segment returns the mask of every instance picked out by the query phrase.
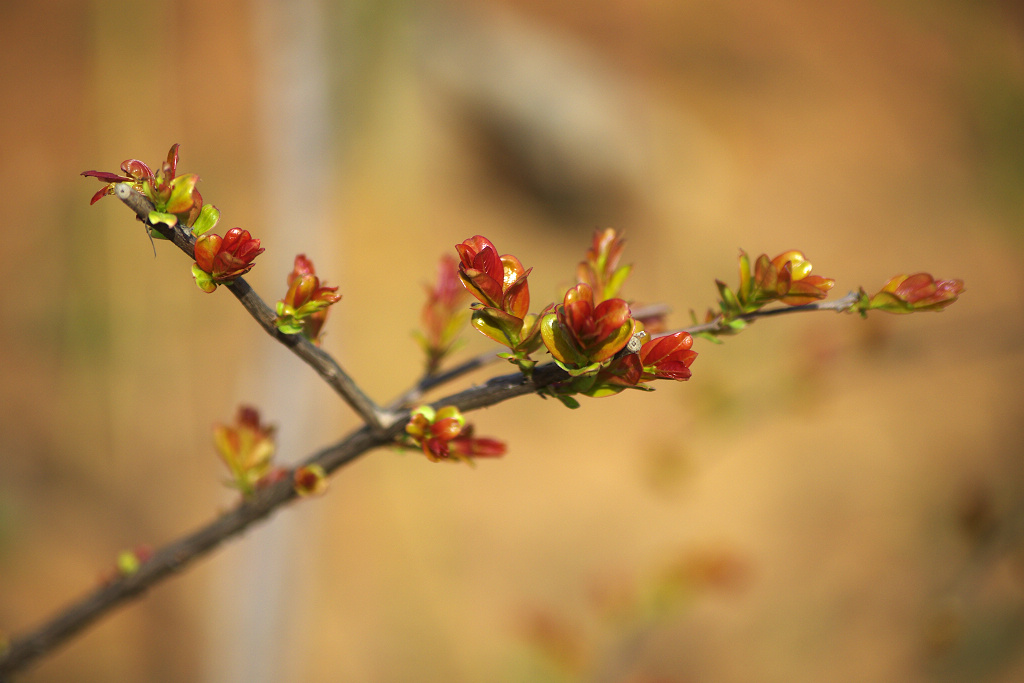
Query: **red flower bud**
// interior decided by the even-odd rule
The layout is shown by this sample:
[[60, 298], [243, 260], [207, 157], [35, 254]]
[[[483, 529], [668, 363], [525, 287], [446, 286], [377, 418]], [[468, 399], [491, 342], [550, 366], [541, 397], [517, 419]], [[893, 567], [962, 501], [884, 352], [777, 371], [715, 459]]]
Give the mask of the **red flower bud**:
[[321, 495], [327, 490], [328, 482], [324, 469], [319, 465], [313, 465], [300, 467], [294, 471], [293, 482], [294, 488], [297, 494], [303, 497]]
[[526, 279], [532, 269], [525, 269], [517, 258], [511, 255], [498, 256], [497, 251], [492, 243], [484, 237], [477, 235], [456, 246], [460, 258], [459, 275], [467, 290], [482, 303], [486, 306], [497, 309], [521, 319], [527, 315], [530, 301], [528, 285]]
[[214, 443], [219, 455], [231, 473], [230, 485], [238, 489], [246, 496], [253, 494], [257, 485], [271, 470], [271, 460], [275, 450], [273, 426], [261, 425], [259, 413], [253, 408], [244, 406], [240, 408], [234, 426], [217, 425], [214, 430]]
[[788, 305], [801, 305], [825, 298], [828, 292], [835, 285], [835, 280], [816, 275], [811, 275], [812, 264], [806, 261], [801, 251], [792, 250], [776, 256], [772, 261], [772, 265], [781, 273], [780, 282], [788, 281], [788, 287], [782, 297], [782, 302]]
[[144, 163], [135, 159], [130, 159], [122, 162], [121, 167], [122, 175], [107, 172], [89, 171], [80, 174], [87, 177], [94, 177], [107, 184], [102, 189], [95, 193], [91, 199], [90, 204], [93, 204], [106, 195], [114, 194], [114, 186], [119, 183], [128, 183], [141, 192], [143, 181], [153, 179], [153, 171]]
[[893, 313], [909, 313], [919, 311], [939, 311], [952, 304], [964, 290], [963, 280], [936, 280], [928, 273], [917, 273], [912, 275], [900, 275], [893, 278], [876, 294], [870, 298], [868, 308], [882, 310]]
[[632, 266], [617, 267], [624, 245], [624, 240], [614, 229], [608, 228], [602, 231], [594, 231], [591, 248], [587, 252], [585, 261], [579, 263], [577, 269], [577, 282], [589, 285], [600, 301], [615, 297], [631, 270]]
[[406, 431], [413, 443], [419, 446], [428, 459], [435, 462], [453, 457], [468, 461], [475, 457], [497, 457], [504, 454], [505, 450], [504, 444], [494, 439], [472, 437], [472, 426], [466, 425], [465, 419], [455, 406], [447, 406], [435, 411], [431, 406], [422, 406], [413, 412], [410, 420], [406, 427]]
[[444, 255], [438, 263], [437, 280], [433, 286], [427, 288], [427, 298], [421, 313], [423, 331], [414, 334], [427, 356], [427, 373], [436, 371], [441, 361], [454, 347], [456, 337], [466, 321], [466, 311], [465, 300], [467, 291], [460, 281], [457, 262], [449, 255]]
[[800, 251], [790, 250], [770, 259], [765, 253], [757, 258], [752, 272], [748, 255], [741, 249], [739, 258], [740, 286], [735, 294], [723, 281], [716, 281], [722, 298], [720, 305], [723, 313], [728, 317], [756, 311], [765, 305], [775, 301], [795, 306], [826, 298], [828, 292], [834, 285], [834, 280], [816, 275], [810, 275], [812, 267]]
[[313, 263], [302, 254], [296, 257], [293, 270], [287, 278], [289, 288], [284, 299], [278, 302], [276, 325], [281, 331], [290, 334], [302, 333], [314, 343], [319, 344], [321, 332], [327, 317], [327, 308], [341, 299], [336, 287], [323, 286], [315, 273]]
[[672, 379], [682, 381], [690, 378], [691, 374], [689, 367], [697, 356], [697, 352], [691, 350], [693, 339], [690, 334], [683, 332], [679, 332], [650, 340], [643, 345], [639, 352], [639, 358], [644, 371], [641, 382], [653, 379]]
[[541, 324], [541, 332], [544, 343], [551, 355], [563, 364], [579, 368], [592, 363], [608, 360], [626, 346], [634, 331], [635, 325], [628, 306], [622, 299], [609, 299], [594, 306], [592, 289], [586, 284], [579, 284], [566, 292], [563, 303], [555, 308], [554, 312], [545, 315]]
[[265, 250], [260, 247], [260, 240], [251, 238], [250, 233], [239, 228], [232, 228], [223, 238], [218, 235], [209, 233], [200, 236], [195, 243], [195, 255], [196, 261], [192, 271], [199, 287], [207, 292], [213, 292], [218, 284], [229, 284], [236, 278], [248, 272], [254, 266], [253, 259]]
[[127, 183], [136, 190], [143, 193], [153, 205], [155, 213], [165, 214], [161, 221], [173, 224], [180, 219], [188, 225], [192, 225], [202, 206], [202, 198], [195, 186], [200, 178], [195, 174], [176, 175], [179, 145], [175, 144], [170, 149], [166, 159], [154, 173], [144, 162], [134, 159], [125, 160], [121, 165], [122, 175], [106, 172], [90, 171], [82, 173], [83, 176], [94, 177], [107, 184], [91, 198], [91, 204], [109, 194], [113, 194], [115, 185], [119, 183]]

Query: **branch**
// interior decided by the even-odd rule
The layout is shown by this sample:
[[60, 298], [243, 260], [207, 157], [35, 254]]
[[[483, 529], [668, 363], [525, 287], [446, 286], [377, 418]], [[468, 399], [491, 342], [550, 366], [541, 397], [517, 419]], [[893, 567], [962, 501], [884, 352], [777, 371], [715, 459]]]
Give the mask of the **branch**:
[[[0, 677], [19, 671], [84, 629], [99, 618], [121, 604], [142, 594], [145, 590], [182, 570], [193, 561], [216, 548], [226, 539], [236, 535], [295, 497], [291, 476], [264, 489], [200, 529], [161, 548], [133, 574], [121, 576], [101, 586], [68, 607], [30, 634], [12, 640], [10, 647], [0, 658]], [[364, 427], [339, 443], [317, 454], [313, 459], [328, 461], [336, 468], [387, 440]]]
[[[801, 305], [755, 311], [739, 315], [735, 318], [750, 322], [759, 318], [811, 311], [821, 310], [825, 311], [829, 310], [840, 313], [851, 311], [854, 305], [860, 298], [857, 292], [850, 291], [844, 298], [832, 301], [818, 301]], [[729, 327], [722, 316], [710, 322], [696, 325], [657, 335], [664, 336], [674, 332], [683, 331], [696, 335], [704, 333], [715, 334], [732, 334], [737, 332]]]
[[472, 371], [502, 359], [493, 351], [471, 358], [443, 372], [425, 374], [418, 383], [388, 404], [388, 408], [394, 410], [400, 410], [404, 408], [409, 408], [420, 401], [423, 395], [432, 389], [452, 381]]
[[[161, 548], [134, 573], [117, 577], [64, 609], [32, 632], [12, 640], [8, 649], [0, 654], [0, 679], [19, 671], [82, 631], [102, 616], [180, 571], [196, 560], [297, 498], [290, 475], [271, 484], [203, 527]], [[406, 412], [396, 412], [425, 391], [491, 362], [496, 356], [489, 354], [475, 357], [439, 375], [428, 376], [390, 403], [390, 411], [381, 410], [366, 399], [376, 415], [387, 415], [387, 422], [369, 423], [340, 441], [308, 457], [300, 466], [319, 465], [329, 474], [373, 449], [393, 443], [403, 433]], [[490, 379], [485, 383], [448, 396], [433, 403], [434, 408], [453, 405], [466, 412], [494, 405], [515, 397], [533, 393], [569, 376], [552, 362], [536, 368], [530, 381], [519, 372]], [[273, 324], [273, 313], [243, 280], [238, 279], [231, 289], [265, 330], [298, 354], [345, 397], [346, 383], [352, 384], [330, 356], [296, 335], [282, 335]], [[816, 310], [848, 311], [857, 299], [857, 293], [851, 293], [842, 299], [744, 314], [740, 318], [750, 321], [763, 317]], [[159, 225], [151, 226], [175, 241], [187, 254], [195, 243], [185, 231]], [[723, 331], [719, 320], [686, 329], [692, 334]]]
[[[8, 649], [0, 654], [0, 679], [19, 671], [82, 631], [102, 616], [184, 569], [193, 562], [295, 499], [292, 477], [288, 476], [269, 485], [201, 528], [162, 547], [134, 573], [117, 577], [65, 608], [32, 632], [12, 640]], [[493, 405], [518, 396], [531, 393], [567, 376], [556, 365], [550, 364], [535, 369], [533, 381], [527, 381], [521, 373], [497, 377], [480, 386], [451, 395], [436, 402], [435, 408], [453, 404], [465, 412]], [[336, 443], [310, 456], [301, 466], [319, 465], [329, 474], [375, 448], [392, 443], [403, 432], [405, 422], [396, 420], [383, 431], [375, 432], [368, 424]]]
[[[135, 571], [116, 576], [61, 611], [30, 633], [13, 639], [5, 650], [0, 646], [0, 680], [22, 670], [80, 632], [112, 610], [180, 571], [222, 544], [297, 499], [293, 477], [287, 475], [263, 487], [204, 526], [160, 548]], [[481, 355], [443, 373], [428, 376], [390, 403], [388, 408], [381, 408], [367, 397], [331, 356], [300, 335], [283, 334], [275, 325], [276, 314], [241, 277], [227, 286], [264, 330], [307, 363], [363, 418], [365, 425], [338, 442], [308, 457], [300, 466], [319, 465], [327, 475], [376, 448], [393, 443], [401, 436], [408, 416], [404, 408], [427, 391], [494, 361], [494, 354]], [[519, 372], [499, 377], [434, 402], [435, 409], [453, 405], [463, 412], [472, 411], [540, 390], [569, 376], [556, 365], [552, 363], [537, 367], [529, 380]], [[140, 194], [124, 183], [115, 186], [116, 195], [135, 212], [148, 229], [157, 231], [194, 259], [195, 237], [183, 225], [169, 226], [148, 221], [154, 207]], [[808, 310], [849, 310], [858, 299], [853, 292], [842, 300], [744, 314], [738, 318], [749, 321], [768, 316]], [[688, 329], [689, 333], [724, 333], [732, 331], [721, 319]]]
[[[377, 406], [358, 386], [332, 357], [302, 335], [282, 333], [275, 325], [276, 313], [259, 296], [243, 278], [239, 277], [232, 284], [226, 285], [243, 306], [267, 333], [288, 348], [317, 372], [365, 422], [378, 434], [383, 434], [401, 418], [401, 414]], [[146, 197], [126, 184], [122, 183], [115, 186], [116, 195], [129, 207], [148, 228], [155, 230], [172, 242], [193, 260], [196, 239], [189, 230], [180, 225], [172, 227], [162, 223], [151, 223], [148, 218], [153, 207]]]
[[[502, 359], [497, 353], [492, 351], [471, 358], [443, 372], [428, 373], [421, 378], [419, 382], [389, 404], [388, 408], [392, 410], [400, 410], [404, 408], [410, 408], [421, 400], [422, 396], [432, 389], [455, 380], [468, 373]], [[633, 317], [637, 319], [652, 316], [665, 315], [670, 311], [666, 304], [654, 304], [633, 308]]]
[[[411, 407], [421, 399], [428, 391], [459, 378], [468, 373], [502, 359], [494, 352], [488, 352], [471, 358], [445, 371], [424, 375], [418, 383], [387, 405], [389, 410], [396, 411]], [[751, 323], [758, 318], [785, 314], [818, 310], [832, 310], [838, 312], [848, 312], [859, 299], [857, 292], [850, 292], [847, 296], [835, 301], [820, 301], [802, 305], [766, 310], [761, 310], [741, 315], [737, 317]], [[711, 322], [653, 335], [655, 337], [667, 336], [680, 331], [695, 335], [703, 333], [733, 334], [737, 332], [726, 325], [723, 318], [720, 317]], [[639, 307], [633, 311], [634, 318], [667, 314], [668, 307], [661, 304]]]

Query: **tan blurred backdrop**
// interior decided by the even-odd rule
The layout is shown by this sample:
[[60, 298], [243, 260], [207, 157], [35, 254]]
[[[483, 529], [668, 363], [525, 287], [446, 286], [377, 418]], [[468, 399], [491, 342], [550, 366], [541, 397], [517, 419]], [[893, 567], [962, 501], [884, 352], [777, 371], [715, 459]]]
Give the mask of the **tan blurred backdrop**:
[[[380, 402], [402, 390], [422, 368], [411, 335], [437, 255], [480, 233], [530, 266], [535, 309], [569, 281], [595, 227], [614, 226], [627, 235], [628, 297], [672, 304], [678, 325], [713, 302], [715, 276], [734, 282], [736, 249], [773, 254], [797, 247], [843, 292], [917, 269], [966, 280], [967, 294], [942, 315], [858, 319], [822, 314], [764, 321], [720, 347], [700, 341], [692, 381], [567, 408], [528, 397], [473, 415], [479, 431], [506, 439], [510, 454], [472, 469], [382, 450], [340, 471], [326, 497], [296, 505], [111, 617], [30, 671], [25, 681], [994, 681], [1024, 680], [1024, 470], [1021, 229], [1024, 218], [1024, 14], [1013, 1], [721, 2], [502, 0], [445, 3], [274, 1], [125, 3], [46, 0], [0, 6], [0, 184], [4, 189], [0, 350], [0, 632], [29, 629], [97, 582], [123, 547], [165, 543], [233, 503], [210, 443], [210, 427], [249, 401], [280, 427], [282, 461], [294, 462], [357, 425], [342, 403], [254, 325], [227, 292], [199, 293], [181, 254], [159, 243], [156, 258], [138, 225], [113, 198], [87, 205], [98, 185], [78, 172], [115, 169], [127, 157], [158, 163], [172, 142], [182, 144], [180, 170], [200, 173], [202, 194], [222, 210], [224, 226], [249, 228], [267, 247], [249, 280], [269, 302], [281, 298], [293, 255], [304, 251], [345, 297], [333, 310], [325, 345]], [[682, 598], [658, 601], [662, 573], [679, 566]], [[468, 337], [467, 353], [487, 350], [484, 340]]]

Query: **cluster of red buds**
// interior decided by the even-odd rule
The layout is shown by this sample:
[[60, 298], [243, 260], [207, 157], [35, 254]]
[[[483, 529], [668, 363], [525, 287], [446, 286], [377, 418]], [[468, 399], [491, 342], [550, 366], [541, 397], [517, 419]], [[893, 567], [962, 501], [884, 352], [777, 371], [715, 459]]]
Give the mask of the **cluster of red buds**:
[[150, 215], [151, 223], [162, 222], [174, 227], [179, 221], [191, 226], [202, 208], [204, 199], [195, 187], [200, 177], [195, 174], [177, 175], [178, 153], [179, 145], [175, 144], [170, 148], [167, 158], [154, 173], [148, 165], [137, 159], [124, 160], [121, 165], [122, 174], [93, 171], [82, 172], [82, 176], [95, 177], [106, 184], [92, 196], [91, 203], [95, 203], [104, 196], [114, 194], [116, 184], [125, 183], [145, 195], [155, 209]]
[[[204, 205], [202, 196], [196, 188], [200, 176], [194, 174], [177, 175], [179, 145], [175, 144], [170, 149], [167, 158], [154, 173], [148, 165], [136, 159], [125, 160], [121, 165], [122, 174], [88, 171], [81, 175], [97, 178], [106, 184], [92, 197], [92, 203], [114, 192], [117, 185], [122, 183], [143, 194], [154, 207], [148, 217], [150, 224], [162, 223], [172, 227], [181, 224], [189, 227], [196, 238], [193, 272], [197, 286], [205, 292], [213, 292], [220, 284], [229, 284], [252, 268], [254, 259], [264, 251], [258, 239], [254, 239], [247, 230], [232, 228], [223, 237], [209, 232], [219, 221], [219, 213], [213, 205]], [[160, 233], [150, 230], [151, 236], [161, 238]]]
[[503, 357], [518, 365], [525, 372], [529, 372], [536, 363], [528, 357], [541, 345], [539, 316], [529, 315], [530, 295], [527, 278], [532, 269], [525, 269], [517, 257], [510, 255], [499, 256], [493, 244], [486, 238], [478, 235], [455, 246], [460, 258], [458, 275], [464, 286], [477, 300], [472, 306], [471, 325], [486, 336], [510, 349]]
[[[774, 302], [789, 306], [801, 306], [811, 304], [823, 299], [834, 285], [833, 279], [811, 274], [811, 265], [799, 250], [786, 251], [771, 259], [763, 253], [756, 261], [752, 272], [748, 255], [741, 250], [739, 260], [740, 286], [735, 292], [722, 281], [716, 281], [720, 293], [719, 312], [707, 311], [706, 322], [717, 321], [719, 333], [738, 331], [746, 325], [745, 317]], [[965, 288], [962, 280], [936, 280], [930, 273], [917, 273], [912, 275], [900, 275], [893, 278], [876, 294], [870, 296], [862, 289], [848, 297], [852, 303], [843, 310], [855, 311], [865, 316], [870, 309], [893, 313], [907, 313], [927, 311], [940, 311], [957, 300]]]
[[217, 234], [207, 233], [198, 238], [195, 245], [195, 261], [193, 272], [197, 286], [205, 292], [210, 293], [216, 290], [218, 285], [230, 284], [253, 268], [255, 257], [264, 251], [260, 246], [260, 240], [252, 238], [249, 231], [238, 228], [232, 228], [222, 237]]
[[426, 373], [430, 375], [435, 374], [444, 358], [457, 348], [457, 338], [468, 318], [468, 311], [465, 304], [468, 295], [461, 283], [458, 269], [459, 263], [452, 255], [444, 254], [437, 265], [437, 277], [434, 285], [426, 288], [427, 296], [421, 314], [423, 332], [414, 332], [414, 337], [420, 345], [426, 357]]
[[900, 275], [893, 278], [877, 293], [870, 297], [860, 288], [856, 307], [863, 315], [869, 310], [880, 310], [892, 313], [910, 313], [922, 311], [940, 311], [955, 302], [964, 290], [964, 282], [958, 279], [946, 280], [936, 280], [930, 273], [918, 273], [911, 275]]
[[326, 321], [329, 307], [341, 299], [341, 295], [337, 293], [338, 287], [329, 287], [323, 284], [316, 275], [313, 263], [303, 253], [295, 257], [293, 270], [287, 278], [288, 289], [284, 299], [277, 303], [277, 318], [274, 323], [280, 331], [289, 334], [302, 334], [315, 344], [319, 345], [323, 327]]
[[723, 316], [728, 319], [756, 311], [770, 303], [777, 302], [790, 306], [797, 306], [825, 298], [835, 283], [833, 279], [811, 274], [812, 265], [799, 250], [786, 251], [771, 259], [765, 253], [758, 257], [752, 271], [749, 256], [741, 249], [739, 258], [740, 286], [735, 293], [722, 280], [715, 280], [722, 298], [719, 304]]
[[477, 457], [499, 457], [505, 454], [506, 448], [502, 442], [490, 438], [474, 436], [472, 425], [467, 425], [465, 418], [455, 406], [446, 406], [436, 410], [430, 406], [421, 406], [412, 412], [410, 420], [405, 429], [407, 437], [412, 447], [419, 447], [427, 458], [433, 462], [452, 459], [470, 462]]
[[618, 266], [624, 241], [614, 230], [596, 231], [586, 257], [577, 267], [578, 283], [567, 290], [560, 305], [550, 304], [535, 316], [528, 315], [529, 293], [526, 277], [529, 273], [513, 255], [499, 256], [493, 244], [483, 236], [475, 236], [456, 246], [460, 259], [459, 274], [466, 288], [479, 301], [473, 305], [472, 323], [479, 331], [510, 348], [511, 353], [504, 355], [528, 372], [536, 363], [529, 355], [543, 347], [571, 379], [553, 385], [548, 391], [572, 407], [579, 405], [570, 395], [607, 396], [629, 387], [637, 388], [654, 379], [686, 380], [690, 375], [689, 367], [696, 356], [689, 333], [681, 332], [662, 338], [653, 338], [633, 315], [629, 303], [617, 295], [632, 266]]
[[272, 461], [276, 448], [274, 438], [275, 427], [261, 423], [259, 412], [254, 408], [247, 406], [241, 406], [233, 425], [218, 424], [214, 429], [214, 444], [218, 454], [228, 469], [231, 477], [228, 484], [237, 489], [245, 496], [253, 495], [263, 479], [274, 472]]
[[[443, 359], [457, 346], [457, 334], [466, 320], [465, 293], [475, 298], [468, 317], [473, 328], [509, 349], [501, 355], [530, 377], [537, 363], [530, 355], [545, 349], [567, 377], [543, 389], [572, 408], [579, 405], [572, 395], [608, 396], [629, 388], [650, 390], [647, 384], [658, 379], [689, 380], [695, 355], [692, 336], [685, 331], [663, 334], [659, 317], [636, 317], [629, 302], [618, 295], [633, 266], [619, 264], [625, 242], [615, 230], [596, 231], [584, 260], [576, 267], [576, 283], [565, 291], [560, 303], [549, 303], [537, 314], [530, 314], [529, 270], [515, 255], [500, 254], [492, 242], [479, 234], [456, 245], [458, 260], [447, 256], [439, 263], [436, 283], [429, 288], [421, 316], [424, 330], [416, 336], [426, 356], [427, 375], [436, 374]], [[147, 224], [185, 225], [195, 238], [193, 274], [200, 289], [209, 293], [247, 273], [264, 249], [248, 231], [234, 227], [222, 236], [213, 232], [221, 216], [214, 205], [204, 205], [195, 174], [177, 175], [178, 145], [174, 145], [156, 171], [136, 158], [122, 162], [119, 173], [83, 172], [105, 184], [91, 199], [93, 204], [123, 183], [145, 196], [152, 205]], [[742, 249], [739, 258], [739, 285], [735, 290], [718, 280], [719, 310], [706, 315], [713, 328], [702, 332], [704, 336], [738, 331], [765, 306], [774, 303], [791, 307], [814, 304], [825, 298], [835, 281], [816, 274], [802, 252], [790, 249], [770, 259], [765, 253], [752, 262]], [[506, 450], [501, 441], [475, 437], [458, 409], [451, 405], [437, 410], [426, 405], [413, 411], [400, 444], [419, 449], [432, 461], [501, 456]], [[215, 428], [216, 448], [231, 473], [231, 485], [250, 496], [262, 483], [288, 476], [284, 469], [271, 467], [274, 429], [261, 425], [256, 410], [243, 407], [234, 426]], [[277, 304], [276, 328], [286, 334], [300, 335], [319, 345], [329, 307], [342, 298], [337, 289], [321, 282], [310, 259], [300, 253], [287, 279], [288, 291]], [[964, 288], [961, 280], [937, 280], [927, 273], [897, 276], [871, 297], [861, 288], [844, 310], [904, 313], [941, 310], [955, 301]], [[304, 495], [321, 491], [326, 483], [324, 472], [310, 465], [293, 472], [295, 490]]]

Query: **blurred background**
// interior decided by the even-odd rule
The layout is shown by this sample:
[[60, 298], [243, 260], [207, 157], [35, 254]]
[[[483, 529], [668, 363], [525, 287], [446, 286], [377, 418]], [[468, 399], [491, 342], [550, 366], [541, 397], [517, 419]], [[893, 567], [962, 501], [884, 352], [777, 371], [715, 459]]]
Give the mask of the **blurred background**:
[[[700, 340], [690, 382], [658, 384], [656, 393], [585, 401], [577, 412], [530, 396], [471, 415], [480, 433], [506, 439], [509, 455], [471, 467], [431, 464], [418, 455], [376, 451], [339, 472], [325, 497], [297, 504], [116, 613], [33, 668], [25, 681], [761, 681], [1019, 681], [1024, 679], [1024, 400], [1022, 225], [1024, 220], [1024, 11], [1013, 0], [720, 2], [513, 0], [427, 2], [326, 0], [127, 3], [44, 1], [0, 5], [0, 179], [5, 190], [0, 321], [0, 630], [9, 636], [29, 629], [103, 579], [121, 549], [168, 542], [234, 504], [209, 431], [249, 402], [279, 427], [281, 462], [295, 462], [358, 426], [346, 407], [297, 360], [258, 329], [228, 292], [200, 293], [180, 252], [158, 242], [156, 255], [130, 212], [113, 199], [87, 204], [98, 184], [77, 174], [137, 157], [156, 167], [172, 143], [181, 143], [180, 171], [201, 174], [200, 190], [223, 213], [221, 228], [244, 227], [267, 247], [248, 279], [269, 303], [281, 298], [295, 253], [306, 253], [345, 297], [332, 311], [324, 346], [381, 403], [408, 387], [423, 366], [411, 337], [438, 256], [479, 233], [530, 267], [534, 309], [561, 296], [595, 229], [613, 226], [626, 234], [627, 299], [671, 304], [677, 326], [715, 302], [714, 277], [735, 283], [738, 247], [754, 255], [800, 248], [841, 294], [861, 286], [873, 293], [896, 273], [922, 271], [967, 281], [963, 299], [941, 315], [849, 317], [817, 313], [763, 321], [719, 347]], [[487, 351], [485, 339], [466, 334], [465, 355]]]

